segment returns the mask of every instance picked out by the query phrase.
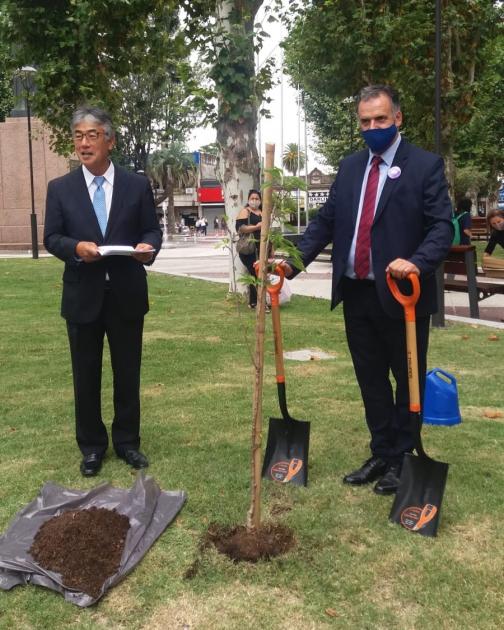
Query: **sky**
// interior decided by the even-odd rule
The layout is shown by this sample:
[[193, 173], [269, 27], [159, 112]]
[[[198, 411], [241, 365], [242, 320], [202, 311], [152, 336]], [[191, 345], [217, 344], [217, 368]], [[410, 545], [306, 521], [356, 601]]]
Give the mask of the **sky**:
[[[260, 154], [264, 157], [264, 147], [266, 143], [275, 143], [275, 164], [281, 167], [282, 144], [284, 148], [289, 143], [300, 144], [303, 151], [305, 147], [304, 128], [304, 113], [300, 112], [298, 125], [297, 90], [290, 84], [288, 75], [283, 75], [283, 82], [281, 69], [282, 63], [282, 50], [279, 43], [285, 38], [285, 27], [278, 22], [269, 22], [263, 18], [263, 14], [259, 13], [256, 21], [261, 21], [265, 31], [269, 33], [270, 37], [265, 39], [263, 49], [259, 54], [256, 66], [261, 66], [267, 58], [271, 57], [275, 59], [276, 74], [276, 84], [268, 94], [272, 101], [267, 106], [272, 118], [261, 118], [258, 125], [257, 136], [262, 148]], [[187, 144], [191, 150], [196, 150], [208, 143], [215, 142], [216, 132], [212, 127], [204, 128], [195, 128]], [[325, 165], [323, 159], [315, 154], [310, 148], [316, 142], [308, 124], [307, 129], [308, 143], [308, 173], [316, 166], [324, 172], [331, 172], [330, 168]]]

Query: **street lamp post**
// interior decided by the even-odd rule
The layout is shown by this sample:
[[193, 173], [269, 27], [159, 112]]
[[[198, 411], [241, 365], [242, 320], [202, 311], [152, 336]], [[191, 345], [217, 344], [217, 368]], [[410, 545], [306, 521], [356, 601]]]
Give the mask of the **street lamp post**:
[[30, 95], [33, 88], [33, 77], [37, 70], [30, 66], [22, 66], [20, 73], [25, 94], [26, 112], [27, 116], [28, 132], [29, 163], [30, 177], [31, 203], [31, 212], [30, 217], [31, 231], [32, 253], [33, 259], [38, 259], [38, 239], [37, 216], [35, 212], [34, 187], [33, 164], [32, 143], [31, 120]]

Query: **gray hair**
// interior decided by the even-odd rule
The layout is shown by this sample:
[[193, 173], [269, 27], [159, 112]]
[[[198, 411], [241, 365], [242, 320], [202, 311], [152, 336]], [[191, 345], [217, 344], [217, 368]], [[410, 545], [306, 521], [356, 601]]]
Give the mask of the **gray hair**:
[[392, 103], [392, 110], [394, 115], [401, 110], [400, 99], [398, 92], [395, 89], [388, 85], [380, 84], [364, 86], [359, 93], [357, 100], [357, 108], [361, 101], [367, 101], [378, 97], [384, 94], [389, 97]]
[[95, 107], [81, 106], [74, 111], [71, 121], [71, 130], [73, 134], [76, 125], [85, 120], [89, 120], [94, 122], [104, 128], [105, 136], [109, 139], [115, 138], [115, 133], [110, 115], [104, 110]]

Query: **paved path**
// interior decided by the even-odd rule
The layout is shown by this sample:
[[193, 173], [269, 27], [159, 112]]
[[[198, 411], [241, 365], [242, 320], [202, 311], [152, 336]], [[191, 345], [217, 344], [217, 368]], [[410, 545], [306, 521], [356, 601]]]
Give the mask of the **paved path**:
[[[210, 237], [201, 237], [195, 243], [192, 239], [185, 242], [177, 242], [161, 250], [154, 264], [150, 269], [159, 272], [173, 275], [190, 277], [227, 284], [229, 276], [229, 264], [228, 251], [218, 247], [218, 239]], [[504, 329], [504, 295], [495, 295], [479, 303], [480, 316], [478, 320], [469, 317], [469, 303], [467, 294], [459, 292], [445, 292], [445, 310], [446, 318], [453, 321]], [[302, 273], [290, 282], [294, 294], [330, 300], [332, 272], [328, 263], [315, 261], [307, 269], [307, 273]]]
[[[203, 280], [228, 284], [229, 272], [229, 260], [228, 251], [219, 247], [220, 239], [212, 236], [191, 238], [186, 240], [178, 239], [161, 250], [154, 264], [149, 269], [154, 271], [178, 276], [198, 278]], [[445, 309], [446, 319], [475, 325], [481, 325], [504, 329], [504, 295], [495, 295], [479, 303], [480, 316], [478, 320], [469, 317], [468, 294], [457, 292], [445, 292]], [[302, 273], [290, 282], [294, 294], [330, 300], [332, 275], [329, 263], [313, 262], [308, 268], [306, 273]], [[0, 258], [30, 258], [30, 254], [18, 252], [0, 252]], [[41, 252], [41, 258], [49, 255]]]

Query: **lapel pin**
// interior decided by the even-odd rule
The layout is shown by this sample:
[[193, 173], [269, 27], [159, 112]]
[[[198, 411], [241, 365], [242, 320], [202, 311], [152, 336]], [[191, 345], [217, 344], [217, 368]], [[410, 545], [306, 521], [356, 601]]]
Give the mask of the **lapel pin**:
[[397, 166], [393, 166], [389, 169], [388, 173], [388, 177], [392, 179], [396, 179], [400, 177], [401, 173], [401, 168]]

